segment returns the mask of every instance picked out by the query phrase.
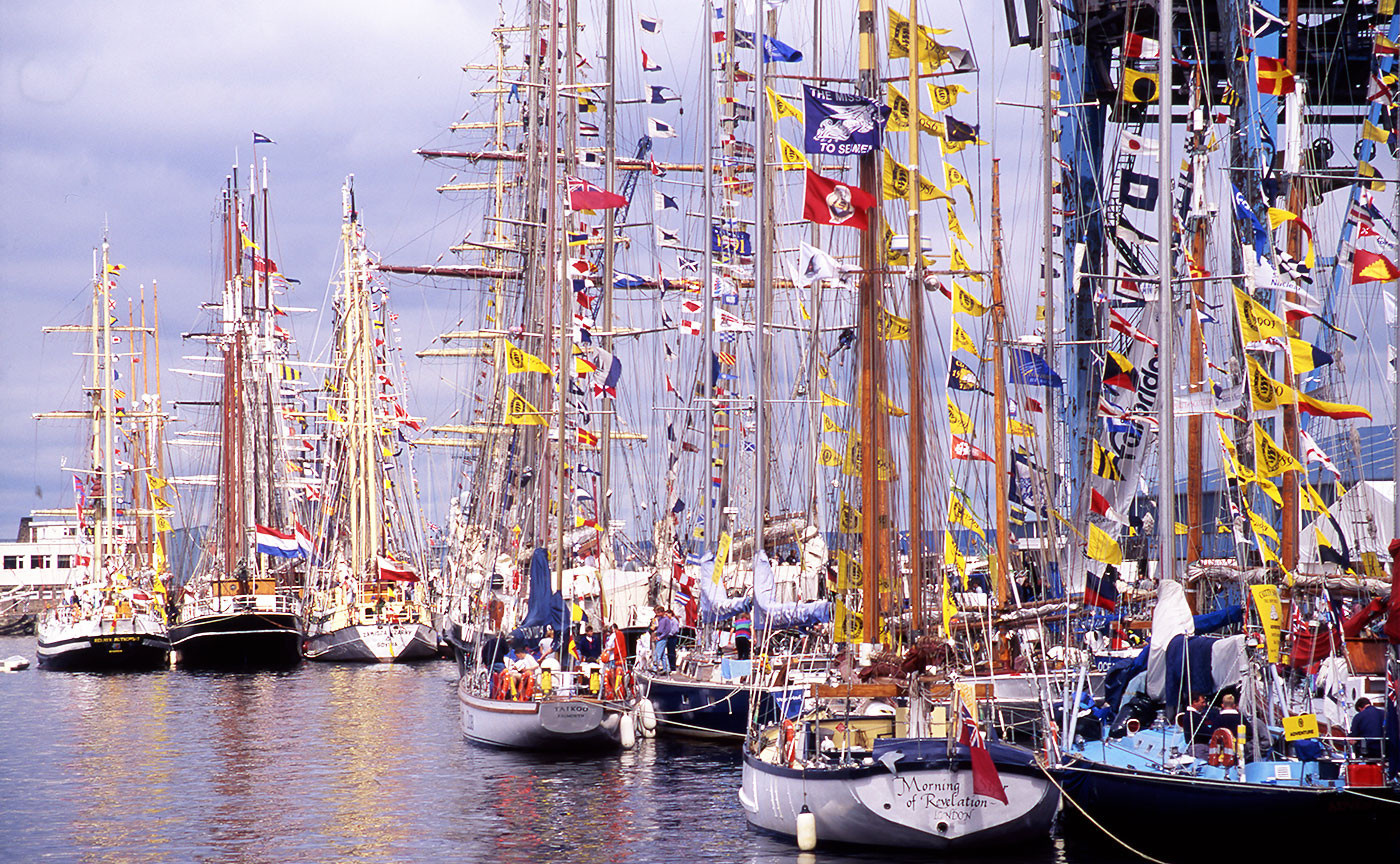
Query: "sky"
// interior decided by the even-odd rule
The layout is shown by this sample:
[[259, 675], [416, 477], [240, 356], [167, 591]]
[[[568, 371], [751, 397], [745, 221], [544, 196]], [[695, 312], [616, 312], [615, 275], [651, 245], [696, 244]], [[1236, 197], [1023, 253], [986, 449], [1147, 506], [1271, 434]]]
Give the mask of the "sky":
[[[439, 140], [458, 115], [467, 81], [461, 69], [489, 40], [482, 13], [495, 20], [495, 4], [418, 0], [411, 2], [94, 3], [18, 1], [0, 4], [0, 345], [0, 413], [0, 537], [31, 509], [71, 504], [70, 481], [59, 465], [82, 460], [78, 424], [30, 419], [35, 411], [82, 407], [80, 338], [69, 334], [43, 336], [41, 327], [82, 321], [90, 294], [93, 249], [107, 232], [114, 261], [124, 264], [117, 310], [125, 317], [125, 298], [159, 281], [163, 365], [204, 350], [179, 335], [198, 328], [198, 307], [214, 291], [214, 239], [219, 193], [236, 157], [247, 169], [254, 129], [278, 142], [258, 149], [270, 170], [273, 234], [270, 252], [286, 273], [303, 281], [291, 304], [319, 308], [338, 259], [341, 183], [351, 173], [370, 241], [387, 259], [415, 263], [434, 258], [455, 239], [441, 230], [443, 203], [433, 191], [440, 173], [411, 151]], [[420, 313], [429, 298], [409, 288], [401, 298], [405, 346], [424, 344], [442, 323]], [[182, 375], [165, 375], [166, 399], [197, 394], [198, 385]], [[315, 314], [292, 320], [305, 354], [319, 333]]]

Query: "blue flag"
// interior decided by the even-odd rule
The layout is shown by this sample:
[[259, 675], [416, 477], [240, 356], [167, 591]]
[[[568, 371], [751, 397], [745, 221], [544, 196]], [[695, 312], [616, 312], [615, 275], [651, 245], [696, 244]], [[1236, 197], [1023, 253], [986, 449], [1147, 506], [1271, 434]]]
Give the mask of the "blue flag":
[[802, 52], [770, 36], [764, 35], [764, 62], [800, 62], [803, 58]]
[[1237, 187], [1232, 184], [1233, 197], [1236, 219], [1249, 222], [1253, 228], [1253, 245], [1257, 255], [1261, 260], [1268, 256], [1270, 249], [1269, 233], [1253, 210], [1245, 196]]
[[880, 148], [890, 108], [860, 96], [804, 85], [805, 130], [804, 152], [831, 155], [853, 155], [868, 154]]
[[1018, 380], [1029, 386], [1063, 387], [1062, 378], [1053, 370], [1042, 356], [1028, 349], [1012, 348], [1011, 355], [1014, 366], [1011, 380]]

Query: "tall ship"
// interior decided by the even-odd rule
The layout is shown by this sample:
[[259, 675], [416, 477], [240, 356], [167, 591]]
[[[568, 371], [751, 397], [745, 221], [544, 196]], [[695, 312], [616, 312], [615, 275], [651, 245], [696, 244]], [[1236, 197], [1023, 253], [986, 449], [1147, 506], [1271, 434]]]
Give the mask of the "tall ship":
[[325, 424], [326, 448], [318, 509], [309, 533], [314, 556], [305, 656], [316, 661], [399, 662], [436, 657], [439, 637], [433, 625], [428, 563], [411, 453], [404, 430], [421, 427], [407, 408], [406, 384], [390, 334], [396, 317], [389, 309], [389, 291], [373, 267], [350, 178], [343, 187], [342, 269], [334, 300], [335, 320], [330, 368], [324, 383], [324, 412], [317, 419]]
[[265, 162], [260, 190], [254, 168], [248, 171], [251, 191], [239, 189], [235, 167], [221, 196], [223, 289], [219, 303], [210, 305], [216, 322], [212, 332], [197, 335], [209, 344], [212, 369], [194, 370], [216, 384], [209, 406], [217, 409], [212, 450], [216, 461], [212, 524], [204, 533], [197, 568], [182, 587], [169, 633], [177, 664], [186, 667], [286, 667], [299, 663], [304, 635], [303, 602], [309, 546], [298, 506], [304, 508], [287, 467], [297, 455], [288, 432], [288, 419], [297, 415], [293, 401], [284, 394], [282, 381], [300, 377], [292, 363], [290, 332], [278, 321], [277, 286], [286, 284], [271, 256], [268, 222], [268, 182]]
[[72, 509], [37, 515], [62, 517], [74, 526], [77, 543], [67, 584], [57, 601], [45, 605], [36, 626], [37, 659], [42, 668], [79, 671], [138, 670], [165, 667], [170, 649], [165, 612], [165, 589], [170, 575], [166, 555], [171, 509], [163, 494], [166, 484], [160, 470], [162, 449], [159, 383], [147, 378], [146, 348], [158, 330], [146, 324], [143, 296], [140, 319], [121, 324], [114, 295], [123, 266], [112, 262], [106, 238], [95, 253], [89, 323], [48, 328], [45, 332], [74, 332], [88, 335], [85, 353], [91, 374], [82, 387], [89, 401], [88, 408], [36, 414], [36, 419], [81, 420], [87, 425], [86, 464], [74, 470], [74, 503]]

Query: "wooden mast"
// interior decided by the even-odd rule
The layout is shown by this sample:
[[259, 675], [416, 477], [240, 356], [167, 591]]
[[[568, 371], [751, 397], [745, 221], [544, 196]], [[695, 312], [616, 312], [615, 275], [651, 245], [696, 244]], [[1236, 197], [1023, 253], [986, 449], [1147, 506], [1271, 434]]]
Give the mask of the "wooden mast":
[[908, 100], [909, 110], [907, 133], [909, 152], [908, 212], [909, 298], [910, 308], [909, 389], [910, 407], [908, 431], [909, 461], [909, 542], [911, 625], [916, 634], [923, 630], [922, 592], [923, 566], [923, 510], [921, 496], [924, 459], [923, 450], [924, 435], [922, 366], [923, 362], [923, 255], [921, 225], [919, 146], [921, 102], [919, 80], [922, 40], [918, 22], [918, 0], [909, 0]]
[[[1302, 166], [1290, 163], [1297, 158], [1301, 147], [1302, 96], [1305, 85], [1304, 78], [1297, 76], [1294, 92], [1285, 95], [1288, 130], [1288, 144], [1285, 149], [1285, 175], [1288, 185], [1288, 210], [1300, 214], [1304, 203], [1303, 182], [1288, 173], [1296, 174]], [[1287, 571], [1292, 572], [1297, 565], [1298, 539], [1300, 524], [1298, 472], [1285, 471], [1281, 479], [1282, 515], [1280, 542], [1280, 564]], [[1282, 407], [1282, 446], [1289, 454], [1296, 455], [1299, 448], [1299, 416], [1295, 402], [1289, 402]], [[1298, 0], [1288, 0], [1288, 31], [1285, 64], [1288, 70], [1297, 70], [1298, 48]], [[1287, 229], [1287, 251], [1294, 260], [1301, 260], [1301, 233], [1296, 220], [1290, 220]], [[1283, 384], [1296, 389], [1291, 350], [1283, 352]], [[1296, 305], [1298, 300], [1294, 282], [1285, 279], [1285, 300]]]
[[[859, 286], [860, 381], [859, 385], [861, 477], [862, 613], [864, 643], [874, 643], [879, 641], [880, 590], [881, 578], [887, 568], [886, 549], [881, 547], [879, 525], [883, 518], [877, 460], [879, 446], [877, 430], [878, 414], [878, 370], [882, 360], [877, 329], [882, 285], [877, 266], [882, 223], [879, 207], [870, 209], [870, 223], [860, 239], [861, 280]], [[875, 16], [873, 0], [860, 0], [858, 17], [859, 61], [859, 91], [866, 98], [879, 99], [876, 71]], [[858, 157], [860, 187], [866, 191], [874, 190], [880, 179], [876, 153], [872, 152]]]
[[[995, 474], [997, 485], [1006, 483], [1009, 473], [1006, 377], [1004, 365], [1005, 319], [1003, 292], [1002, 228], [1000, 207], [999, 158], [992, 158], [992, 296], [991, 319], [994, 346]], [[997, 544], [996, 548], [997, 576], [995, 588], [998, 607], [1006, 607], [1009, 594], [1009, 555], [1010, 535], [1007, 497], [1002, 488], [994, 486], [992, 496], [996, 505], [996, 524]]]
[[[1203, 526], [1204, 522], [1203, 489], [1204, 416], [1192, 413], [1187, 422], [1187, 564], [1194, 563], [1203, 557]], [[1190, 346], [1188, 391], [1194, 393], [1204, 390], [1204, 333], [1197, 311], [1205, 296], [1205, 281], [1192, 281], [1191, 312], [1188, 319]], [[1198, 160], [1205, 143], [1205, 127], [1201, 97], [1203, 93], [1201, 70], [1197, 65], [1193, 76], [1195, 101], [1191, 115], [1193, 138], [1193, 160]], [[1197, 215], [1193, 210], [1189, 215], [1196, 223], [1192, 232], [1192, 256], [1197, 263], [1204, 260], [1209, 222], [1203, 213]], [[1186, 584], [1186, 598], [1193, 613], [1198, 609], [1195, 584]], [[1196, 182], [1202, 182], [1203, 176], [1197, 171]]]

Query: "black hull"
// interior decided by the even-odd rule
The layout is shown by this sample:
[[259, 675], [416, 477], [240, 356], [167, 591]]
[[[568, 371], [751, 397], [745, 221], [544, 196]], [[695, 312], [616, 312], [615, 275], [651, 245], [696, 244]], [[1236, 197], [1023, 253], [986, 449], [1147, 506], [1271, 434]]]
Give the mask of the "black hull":
[[186, 668], [284, 668], [294, 666], [301, 661], [304, 634], [300, 620], [291, 613], [253, 612], [237, 614], [208, 616], [170, 627], [171, 648], [176, 652], [177, 665]]
[[[713, 684], [664, 676], [652, 676], [643, 674], [638, 676], [644, 694], [652, 703], [656, 716], [658, 730], [669, 735], [709, 738], [725, 738], [740, 741], [744, 738], [748, 724], [750, 704], [750, 688], [737, 684]], [[759, 723], [764, 726], [784, 719], [779, 698], [784, 691], [794, 694], [799, 703], [804, 688], [793, 687], [762, 691], [759, 696]]]
[[[1309, 856], [1342, 856], [1354, 849], [1365, 849], [1367, 858], [1394, 860], [1400, 855], [1400, 790], [1389, 788], [1358, 788], [1351, 790], [1268, 785], [1157, 774], [1075, 760], [1052, 771], [1065, 790], [1064, 826], [1073, 839], [1088, 843], [1115, 843], [1104, 835], [1104, 830], [1136, 849], [1171, 862], [1200, 860], [1203, 846], [1215, 828], [1236, 826], [1252, 860], [1282, 855], [1281, 860], [1304, 860]], [[1102, 830], [1085, 818], [1084, 812], [1102, 826]]]
[[143, 671], [166, 668], [171, 644], [165, 636], [152, 634], [111, 634], [75, 638], [49, 643], [38, 643], [36, 654], [40, 668], [58, 671], [88, 671], [92, 672]]

